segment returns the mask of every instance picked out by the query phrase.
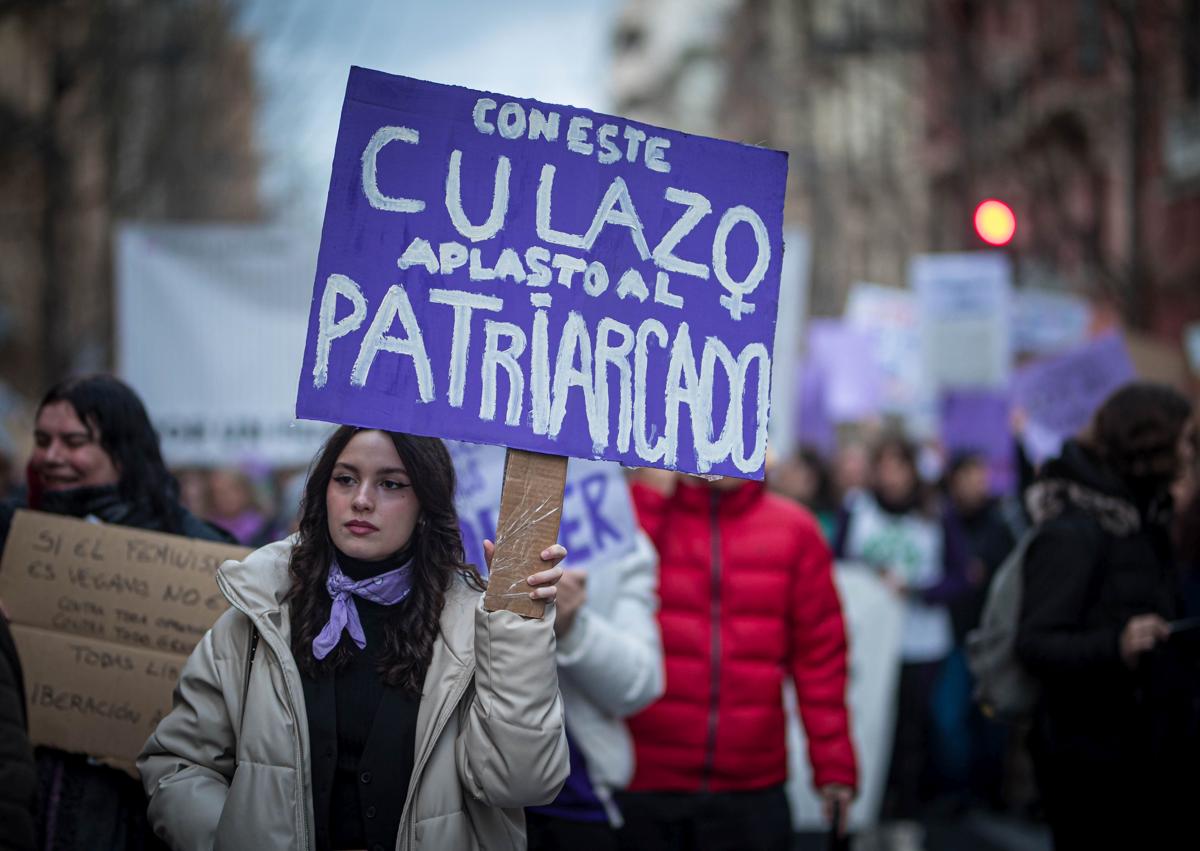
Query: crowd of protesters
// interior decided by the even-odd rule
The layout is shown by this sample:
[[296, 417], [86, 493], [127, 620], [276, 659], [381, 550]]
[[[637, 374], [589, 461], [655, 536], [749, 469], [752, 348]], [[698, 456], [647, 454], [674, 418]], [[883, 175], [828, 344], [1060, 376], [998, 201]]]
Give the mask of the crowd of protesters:
[[[691, 849], [752, 851], [792, 847], [784, 688], [794, 689], [816, 792], [828, 826], [843, 833], [862, 782], [847, 703], [849, 628], [835, 580], [839, 564], [866, 566], [902, 610], [895, 709], [879, 835], [887, 848], [921, 848], [922, 823], [971, 807], [1018, 808], [1049, 823], [1056, 848], [1185, 847], [1200, 747], [1200, 552], [1195, 423], [1189, 401], [1172, 389], [1142, 382], [1125, 386], [1098, 409], [1091, 425], [1038, 470], [1024, 463], [1009, 493], [994, 488], [986, 456], [967, 450], [945, 457], [891, 429], [849, 435], [831, 459], [808, 447], [771, 463], [765, 482], [700, 478], [651, 468], [630, 472], [631, 497], [641, 530], [628, 556], [585, 573], [558, 545], [543, 552], [527, 593], [555, 603], [543, 621], [481, 608], [484, 571], [466, 563], [454, 507], [455, 470], [441, 440], [346, 427], [335, 430], [307, 469], [270, 470], [260, 465], [167, 471], [147, 412], [133, 390], [108, 375], [65, 380], [38, 405], [23, 485], [0, 509], [0, 542], [17, 507], [255, 547], [249, 558], [222, 566], [219, 583], [231, 606], [196, 648], [180, 676], [173, 708], [145, 745], [135, 778], [88, 757], [29, 745], [20, 660], [4, 619], [0, 617], [0, 849], [375, 848]], [[1000, 725], [976, 705], [964, 645], [980, 619], [991, 581], [1021, 541], [1023, 591], [1015, 654], [1038, 688], [1036, 707], [1025, 726]]]

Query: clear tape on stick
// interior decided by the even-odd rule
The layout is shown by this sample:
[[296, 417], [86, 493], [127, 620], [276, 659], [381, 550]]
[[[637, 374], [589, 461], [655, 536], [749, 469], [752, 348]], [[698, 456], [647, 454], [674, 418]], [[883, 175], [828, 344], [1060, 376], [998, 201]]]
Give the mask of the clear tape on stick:
[[[515, 516], [508, 516], [506, 525], [497, 531], [493, 561], [490, 572], [502, 576], [512, 573], [519, 574], [503, 593], [492, 595], [499, 598], [510, 598], [527, 596], [534, 590], [522, 574], [524, 566], [522, 556], [525, 541], [532, 532], [536, 524], [554, 517], [562, 508], [558, 505], [552, 505], [553, 500], [549, 496], [538, 504], [527, 508]], [[523, 502], [529, 493], [530, 483], [527, 479], [524, 484]], [[523, 590], [515, 591], [523, 585]]]

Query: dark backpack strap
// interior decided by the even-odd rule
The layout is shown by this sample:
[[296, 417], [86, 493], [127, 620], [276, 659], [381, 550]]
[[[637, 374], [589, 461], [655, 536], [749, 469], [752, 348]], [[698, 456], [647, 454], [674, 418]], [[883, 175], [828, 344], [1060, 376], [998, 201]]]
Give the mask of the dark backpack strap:
[[[260, 633], [255, 625], [251, 622], [251, 629], [248, 644], [247, 655], [241, 694], [241, 701], [239, 722], [237, 732], [237, 739], [240, 740], [248, 696], [249, 683], [255, 656], [260, 637]], [[234, 759], [236, 768], [236, 743]]]

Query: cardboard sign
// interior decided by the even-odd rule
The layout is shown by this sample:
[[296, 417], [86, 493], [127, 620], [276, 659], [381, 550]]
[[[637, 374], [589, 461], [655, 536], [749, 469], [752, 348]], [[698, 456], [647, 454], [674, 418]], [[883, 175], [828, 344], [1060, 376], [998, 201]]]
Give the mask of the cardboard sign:
[[1002, 387], [1008, 383], [1011, 364], [1011, 266], [1007, 257], [999, 252], [917, 255], [910, 263], [909, 277], [917, 302], [924, 371], [935, 387]]
[[171, 707], [173, 689], [187, 655], [140, 650], [122, 645], [14, 624], [11, 630], [23, 664], [31, 738], [35, 745], [43, 745], [100, 758], [130, 770], [150, 734]]
[[227, 605], [215, 582], [216, 569], [226, 560], [245, 558], [246, 548], [30, 511], [16, 512], [0, 565], [0, 596], [10, 616], [25, 675], [31, 735], [34, 743], [131, 764], [158, 720], [171, 708], [171, 691], [184, 661]]
[[1033, 363], [1025, 367], [1014, 376], [1013, 401], [1026, 412], [1026, 430], [1023, 440], [1032, 460], [1039, 463], [1057, 454], [1064, 439], [1074, 435], [1087, 425], [1097, 408], [1116, 389], [1135, 378], [1135, 369], [1120, 335], [1114, 334], [1099, 338], [1058, 357]]
[[[569, 551], [566, 566], [594, 570], [630, 552], [634, 546], [637, 527], [628, 487], [621, 469], [613, 463], [572, 458], [568, 464], [558, 542]], [[482, 542], [485, 538], [495, 541], [505, 458], [504, 448], [452, 441], [447, 444], [453, 457], [457, 475], [456, 507], [468, 561], [485, 570]]]
[[298, 417], [493, 444], [547, 454], [605, 458], [630, 464], [761, 479], [766, 450], [772, 348], [783, 254], [782, 223], [786, 154], [674, 132], [579, 109], [430, 83], [353, 67], [350, 72], [334, 159], [297, 400]]
[[546, 602], [530, 597], [533, 588], [526, 579], [541, 569], [540, 554], [557, 541], [562, 515], [563, 497], [568, 459], [563, 456], [509, 449], [506, 453], [504, 482], [502, 489], [494, 552], [482, 605], [487, 612], [505, 609], [527, 617], [542, 618]]

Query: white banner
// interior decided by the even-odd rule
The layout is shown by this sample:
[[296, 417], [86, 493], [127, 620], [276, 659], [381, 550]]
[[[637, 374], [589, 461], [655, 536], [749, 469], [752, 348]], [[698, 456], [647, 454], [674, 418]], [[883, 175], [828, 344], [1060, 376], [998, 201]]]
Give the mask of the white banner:
[[903, 417], [912, 436], [932, 435], [936, 426], [936, 393], [924, 375], [916, 299], [911, 291], [874, 283], [856, 282], [850, 290], [844, 316], [847, 325], [871, 335], [875, 342], [872, 350], [883, 379], [882, 408], [884, 412]]
[[[848, 698], [852, 737], [858, 762], [859, 776], [859, 794], [850, 811], [850, 829], [858, 831], [877, 823], [885, 787], [892, 748], [900, 659], [900, 644], [903, 609], [895, 594], [884, 585], [875, 572], [852, 564], [839, 564], [835, 572], [835, 579], [842, 605], [850, 647]], [[789, 778], [786, 784], [795, 830], [820, 831], [827, 827], [821, 820], [821, 805], [812, 787], [812, 774], [807, 755], [807, 744], [797, 711], [793, 690], [789, 682], [785, 687], [785, 701], [788, 711]]]
[[1003, 387], [1008, 381], [1011, 365], [1012, 272], [1009, 259], [998, 251], [953, 254], [927, 254], [914, 256], [910, 264], [909, 278], [918, 306], [918, 320], [925, 373], [937, 387]]
[[809, 295], [810, 240], [806, 231], [789, 227], [784, 233], [785, 256], [781, 272], [779, 309], [775, 334], [771, 385], [772, 395], [769, 423], [769, 446], [772, 453], [779, 459], [790, 457], [798, 446], [798, 424], [794, 421], [798, 405], [795, 396], [796, 383], [793, 375], [800, 352], [800, 341], [807, 318]]
[[276, 465], [306, 466], [329, 426], [294, 419], [295, 390], [301, 365], [317, 243], [316, 235], [260, 226], [126, 225], [118, 231], [116, 253], [116, 325], [118, 373], [140, 394], [160, 435], [167, 464], [226, 464], [252, 459]]
[[1035, 289], [1021, 289], [1014, 292], [1013, 307], [1013, 348], [1015, 353], [1041, 355], [1054, 354], [1080, 345], [1086, 342], [1091, 321], [1091, 308], [1087, 300], [1073, 294]]

